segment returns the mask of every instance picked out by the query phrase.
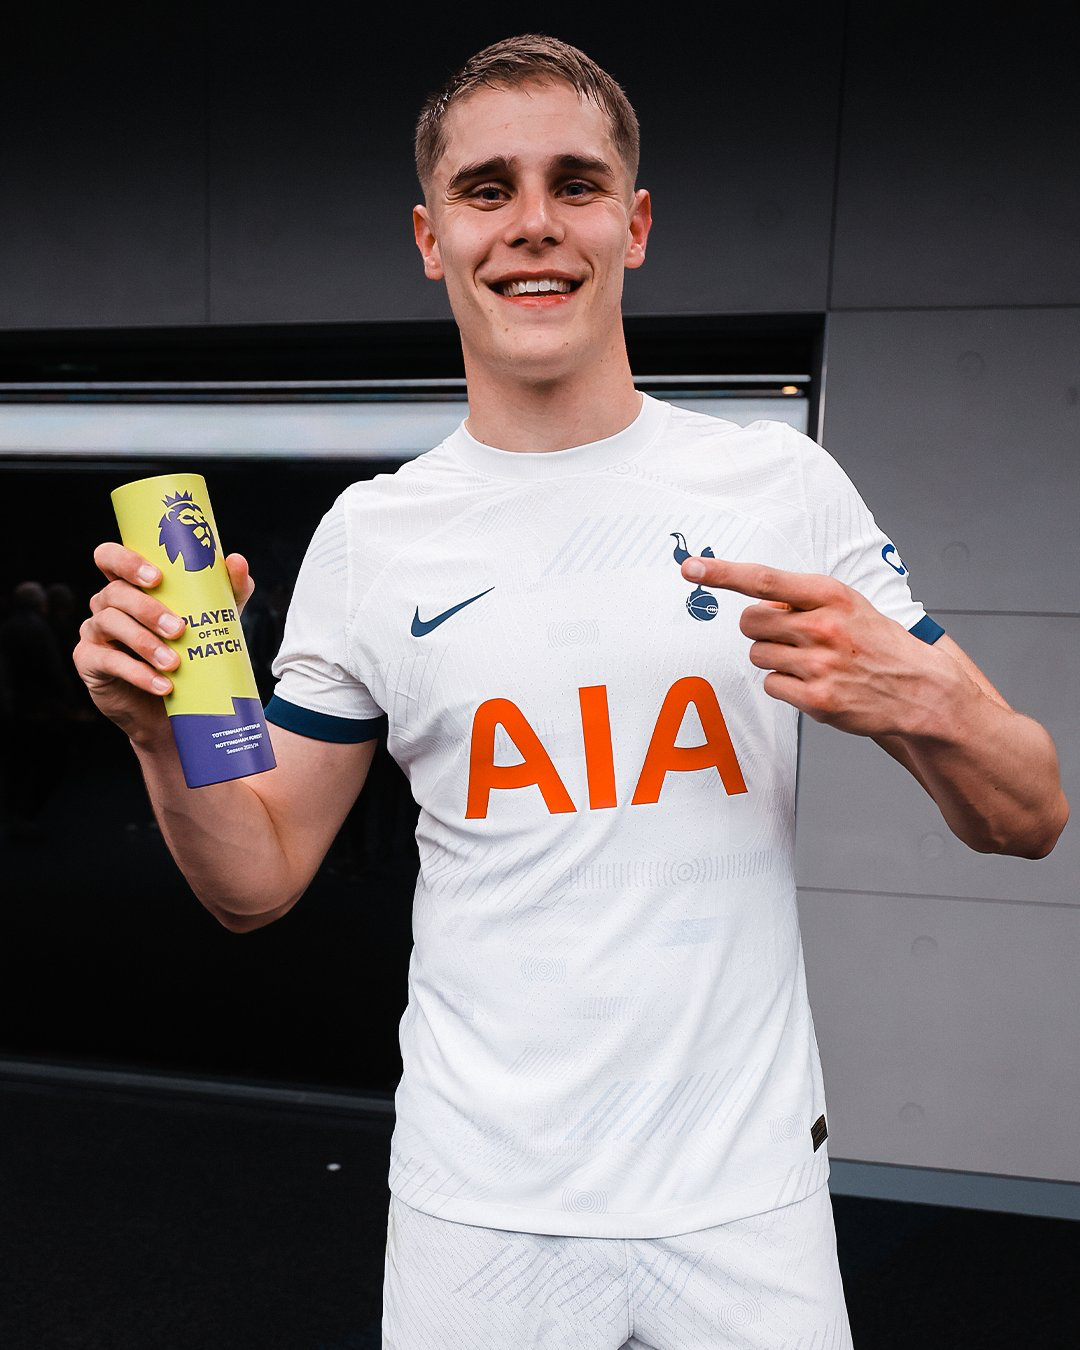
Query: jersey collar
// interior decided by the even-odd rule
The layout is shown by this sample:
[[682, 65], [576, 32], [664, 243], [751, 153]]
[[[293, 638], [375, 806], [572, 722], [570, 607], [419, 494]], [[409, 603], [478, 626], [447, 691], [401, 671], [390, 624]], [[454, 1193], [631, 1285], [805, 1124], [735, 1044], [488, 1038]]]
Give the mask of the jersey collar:
[[641, 392], [642, 406], [633, 422], [616, 434], [593, 442], [554, 451], [508, 451], [479, 442], [466, 429], [464, 420], [443, 443], [457, 459], [481, 474], [494, 477], [524, 480], [538, 480], [598, 471], [629, 462], [648, 447], [666, 424], [670, 409], [670, 404]]

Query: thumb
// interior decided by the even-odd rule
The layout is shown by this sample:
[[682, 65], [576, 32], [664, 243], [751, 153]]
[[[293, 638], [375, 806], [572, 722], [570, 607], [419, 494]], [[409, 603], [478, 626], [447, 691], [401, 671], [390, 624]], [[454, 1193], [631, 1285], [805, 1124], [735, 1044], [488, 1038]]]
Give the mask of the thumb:
[[243, 608], [253, 593], [255, 584], [250, 575], [247, 559], [239, 553], [232, 553], [226, 557], [225, 561], [238, 609], [238, 613], [242, 613]]

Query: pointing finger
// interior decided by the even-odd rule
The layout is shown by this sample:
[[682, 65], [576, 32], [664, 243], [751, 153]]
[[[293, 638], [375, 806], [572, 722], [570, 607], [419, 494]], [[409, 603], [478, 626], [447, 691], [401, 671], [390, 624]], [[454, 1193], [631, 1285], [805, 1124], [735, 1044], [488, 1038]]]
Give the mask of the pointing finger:
[[718, 559], [692, 558], [684, 561], [681, 570], [686, 579], [700, 582], [704, 586], [732, 590], [757, 599], [784, 603], [794, 609], [813, 609], [829, 603], [838, 597], [839, 585], [832, 578], [812, 573], [791, 572], [756, 563], [741, 563]]

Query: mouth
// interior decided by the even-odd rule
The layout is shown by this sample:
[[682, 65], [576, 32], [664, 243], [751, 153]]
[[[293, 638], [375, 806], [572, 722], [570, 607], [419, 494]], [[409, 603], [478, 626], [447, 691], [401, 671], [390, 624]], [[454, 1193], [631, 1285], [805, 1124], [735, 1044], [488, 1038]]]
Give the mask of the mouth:
[[542, 276], [531, 278], [517, 277], [487, 284], [493, 292], [509, 302], [522, 307], [551, 307], [567, 303], [572, 295], [581, 287], [583, 281], [559, 276]]

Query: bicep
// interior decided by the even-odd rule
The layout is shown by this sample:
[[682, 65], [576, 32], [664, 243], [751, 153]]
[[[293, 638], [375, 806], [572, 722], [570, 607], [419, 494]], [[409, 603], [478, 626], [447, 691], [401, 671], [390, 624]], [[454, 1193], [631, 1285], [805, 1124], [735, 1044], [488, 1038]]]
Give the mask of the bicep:
[[308, 886], [362, 789], [374, 756], [377, 739], [345, 744], [320, 740], [268, 723], [277, 767], [247, 780], [268, 812], [289, 867], [291, 894], [297, 898]]

